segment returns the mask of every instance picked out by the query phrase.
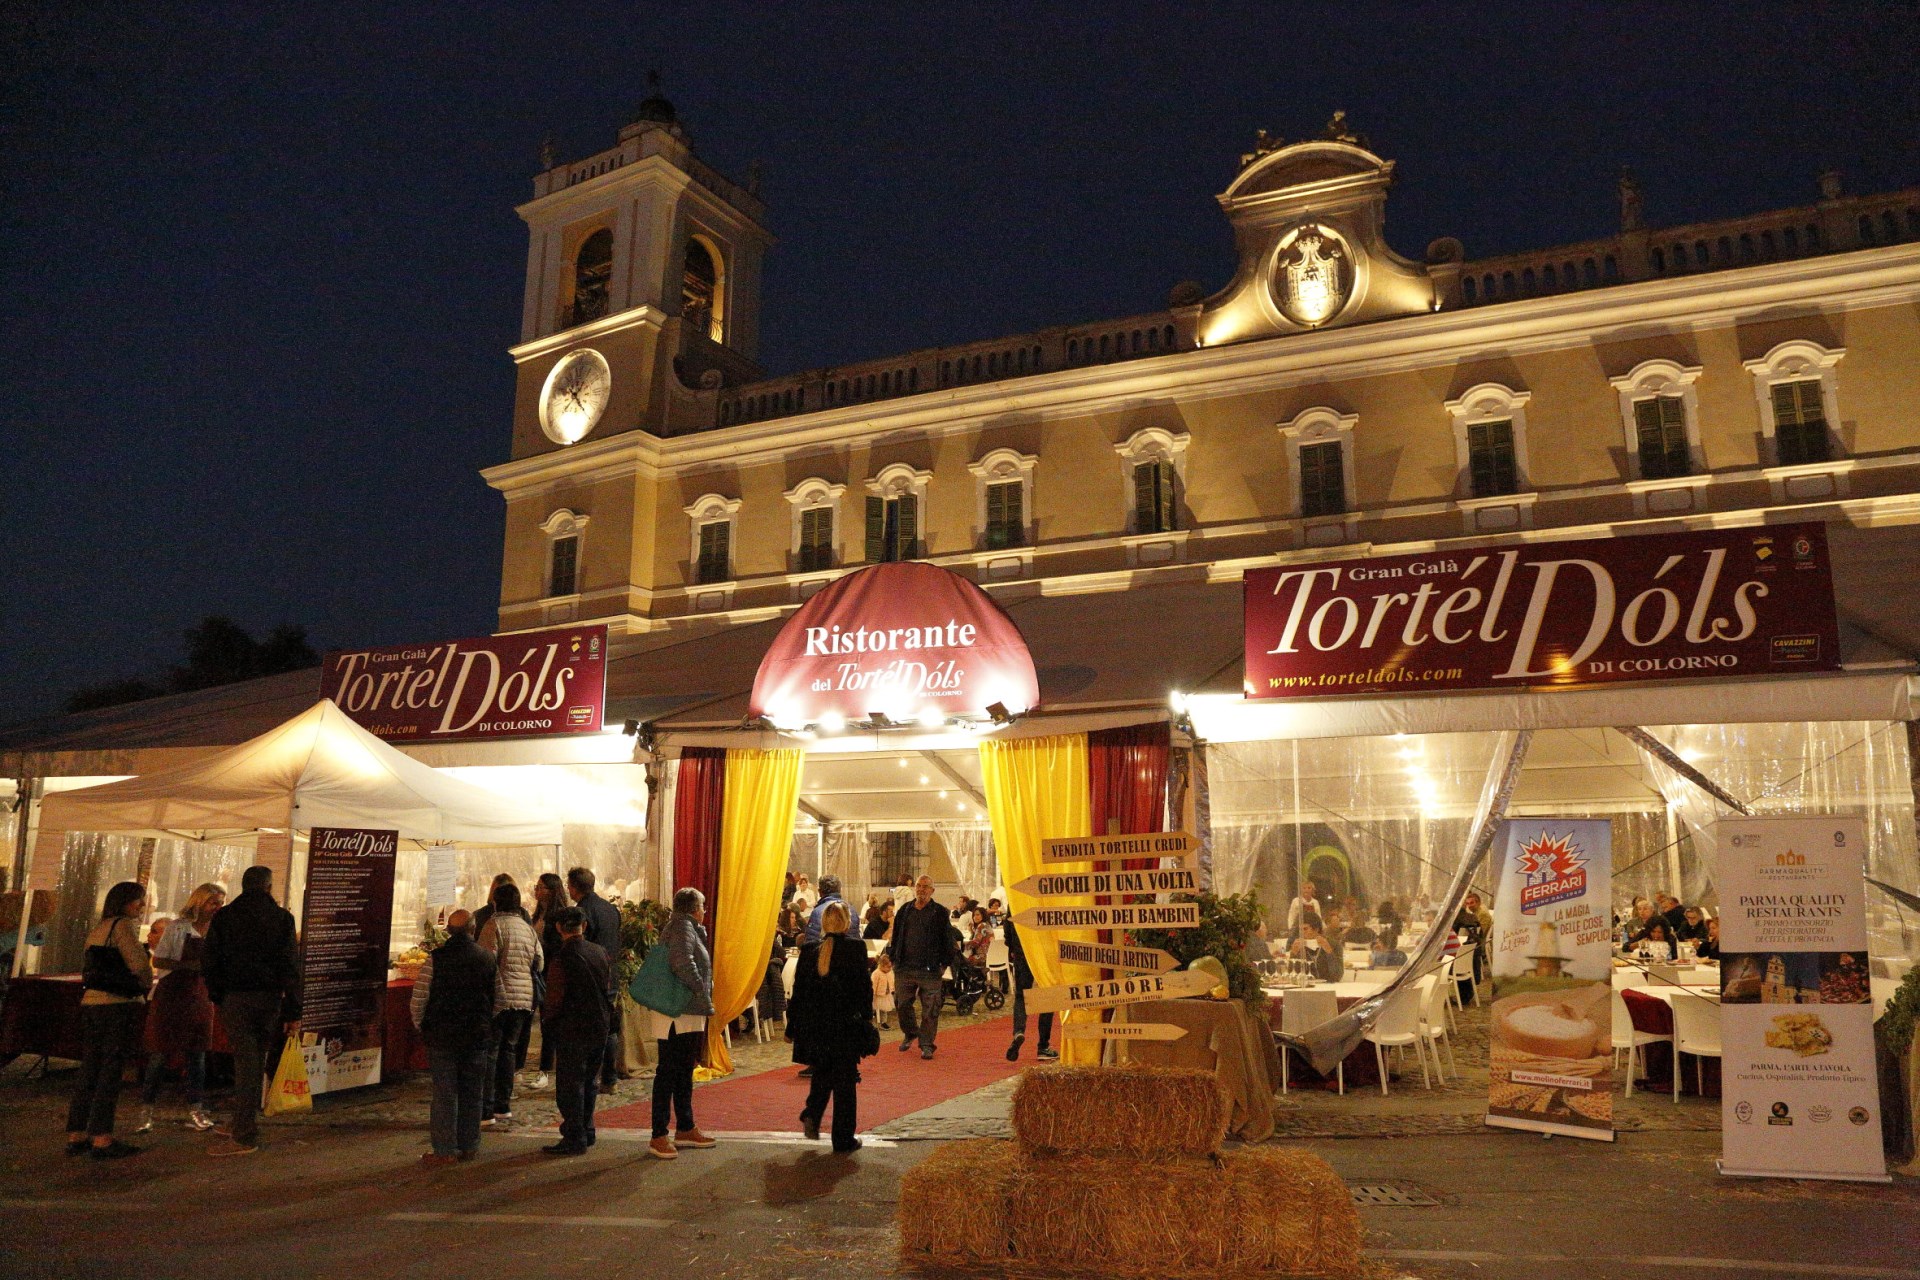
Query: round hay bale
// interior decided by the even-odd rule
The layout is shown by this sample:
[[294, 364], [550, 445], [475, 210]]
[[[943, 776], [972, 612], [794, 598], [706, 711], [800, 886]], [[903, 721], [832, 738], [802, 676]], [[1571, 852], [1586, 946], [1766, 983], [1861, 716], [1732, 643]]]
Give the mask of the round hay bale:
[[1231, 1107], [1213, 1072], [1195, 1068], [1087, 1067], [1028, 1071], [1022, 1076], [1013, 1096], [1011, 1124], [1022, 1151], [1035, 1156], [1121, 1155], [1134, 1157], [1203, 1156], [1216, 1152], [1226, 1132]]
[[1367, 1274], [1360, 1248], [1360, 1224], [1347, 1187], [1323, 1161], [1300, 1150], [1234, 1151], [1213, 1159], [1024, 1160], [1015, 1179], [1010, 1214], [1013, 1259], [1017, 1265], [1111, 1277], [1212, 1277], [1219, 1274], [1357, 1277]]
[[993, 1138], [946, 1144], [901, 1177], [897, 1212], [901, 1261], [964, 1266], [1010, 1261], [1009, 1207], [1020, 1158], [1015, 1145]]

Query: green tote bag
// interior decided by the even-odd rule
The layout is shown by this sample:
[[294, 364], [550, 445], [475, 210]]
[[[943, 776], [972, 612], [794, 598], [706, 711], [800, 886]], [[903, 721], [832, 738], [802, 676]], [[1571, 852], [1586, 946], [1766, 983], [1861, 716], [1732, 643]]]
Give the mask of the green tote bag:
[[628, 995], [638, 1004], [670, 1018], [682, 1015], [690, 1001], [692, 992], [670, 971], [667, 945], [662, 940], [649, 949], [640, 969], [628, 986]]

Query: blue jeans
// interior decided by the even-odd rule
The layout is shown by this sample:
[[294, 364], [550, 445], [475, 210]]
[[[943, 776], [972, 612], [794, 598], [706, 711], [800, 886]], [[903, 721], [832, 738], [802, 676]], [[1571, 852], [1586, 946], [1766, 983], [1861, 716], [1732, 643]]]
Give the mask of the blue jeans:
[[435, 1155], [449, 1156], [477, 1152], [479, 1145], [484, 1093], [488, 1072], [492, 1064], [491, 1043], [486, 1042], [468, 1049], [428, 1047], [432, 1085], [430, 1127], [432, 1150]]
[[603, 1041], [589, 1043], [563, 1042], [556, 1045], [556, 1102], [562, 1116], [561, 1139], [563, 1144], [580, 1149], [592, 1146], [595, 1140], [594, 1117], [600, 1072], [605, 1050]]

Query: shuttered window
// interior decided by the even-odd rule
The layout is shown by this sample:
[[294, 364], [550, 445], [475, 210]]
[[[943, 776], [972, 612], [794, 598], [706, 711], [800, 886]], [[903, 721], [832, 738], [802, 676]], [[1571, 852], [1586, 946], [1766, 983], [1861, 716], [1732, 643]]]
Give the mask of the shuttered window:
[[1518, 487], [1517, 469], [1512, 420], [1471, 423], [1468, 427], [1468, 451], [1473, 495], [1477, 497], [1489, 497], [1514, 493]]
[[1299, 453], [1301, 488], [1301, 515], [1309, 517], [1342, 514], [1346, 509], [1342, 445], [1338, 440], [1301, 446]]
[[1774, 416], [1778, 462], [1783, 466], [1830, 461], [1831, 452], [1828, 425], [1825, 419], [1821, 381], [1816, 379], [1774, 383], [1770, 389]]
[[574, 594], [577, 587], [578, 536], [569, 536], [553, 539], [551, 547], [549, 586], [548, 595], [556, 597]]
[[831, 568], [833, 564], [833, 507], [817, 507], [802, 511], [800, 515], [800, 541], [797, 558], [797, 569], [803, 573]]
[[918, 529], [916, 494], [904, 494], [887, 498], [871, 496], [867, 499], [866, 522], [866, 559], [870, 563], [910, 560], [917, 557]]
[[1691, 463], [1686, 430], [1684, 398], [1678, 396], [1658, 396], [1636, 401], [1634, 406], [1641, 479], [1656, 479], [1683, 476], [1691, 472]]
[[730, 551], [731, 521], [720, 520], [701, 525], [699, 529], [699, 554], [696, 570], [696, 581], [703, 584], [728, 581], [730, 574]]
[[987, 549], [1001, 549], [1021, 546], [1024, 542], [1023, 482], [1016, 481], [990, 483], [986, 487], [986, 522], [985, 537]]
[[1177, 528], [1175, 497], [1175, 471], [1172, 463], [1167, 461], [1149, 461], [1136, 464], [1133, 471], [1135, 493], [1136, 533], [1156, 533], [1171, 532]]

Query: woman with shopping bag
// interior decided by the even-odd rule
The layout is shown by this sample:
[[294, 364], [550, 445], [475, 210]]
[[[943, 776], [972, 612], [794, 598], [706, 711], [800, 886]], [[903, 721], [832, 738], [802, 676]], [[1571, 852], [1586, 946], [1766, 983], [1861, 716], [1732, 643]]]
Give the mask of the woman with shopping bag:
[[[707, 1018], [712, 1012], [712, 962], [704, 927], [705, 899], [701, 890], [683, 886], [674, 896], [672, 913], [628, 990], [635, 1002], [649, 1010], [657, 1051], [657, 1064], [653, 1082], [651, 1156], [674, 1160], [680, 1148], [709, 1149], [717, 1144], [697, 1128], [692, 1109], [693, 1075], [706, 1034]], [[667, 1126], [670, 1113], [677, 1126], [669, 1138]]]

